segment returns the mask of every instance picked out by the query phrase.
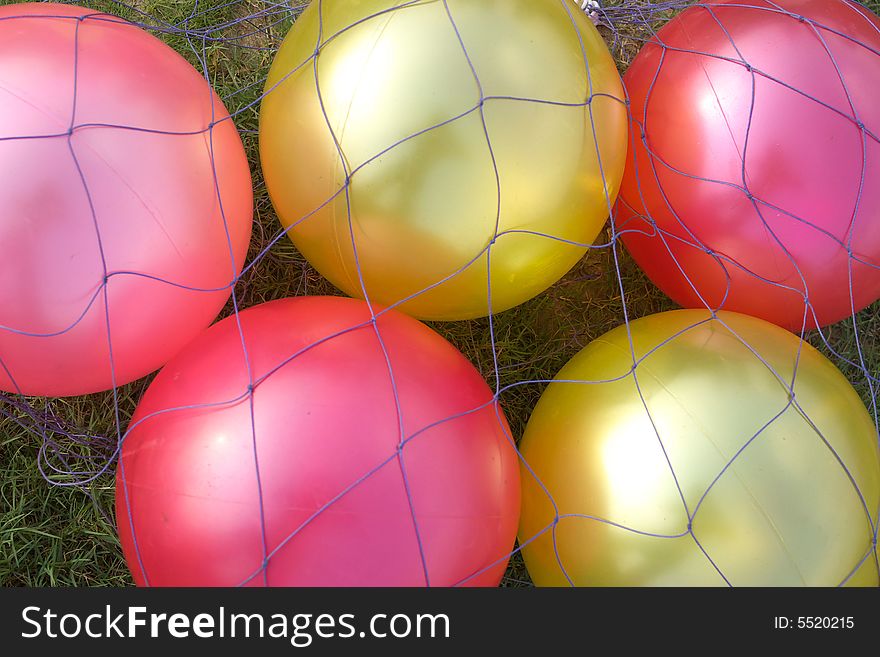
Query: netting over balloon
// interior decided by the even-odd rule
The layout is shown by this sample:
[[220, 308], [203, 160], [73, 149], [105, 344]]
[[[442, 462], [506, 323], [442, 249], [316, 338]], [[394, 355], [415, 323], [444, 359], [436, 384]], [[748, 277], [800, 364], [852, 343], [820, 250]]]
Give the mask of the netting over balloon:
[[[566, 0], [410, 0], [208, 3], [195, 0], [183, 15], [144, 3], [6, 4], [0, 8], [0, 402], [3, 443], [36, 441], [35, 465], [50, 485], [81, 489], [116, 530], [133, 580], [140, 585], [880, 585], [876, 302], [880, 295], [880, 113], [872, 99], [880, 85], [880, 18], [846, 0], [597, 3]], [[115, 480], [115, 520], [106, 502]]]

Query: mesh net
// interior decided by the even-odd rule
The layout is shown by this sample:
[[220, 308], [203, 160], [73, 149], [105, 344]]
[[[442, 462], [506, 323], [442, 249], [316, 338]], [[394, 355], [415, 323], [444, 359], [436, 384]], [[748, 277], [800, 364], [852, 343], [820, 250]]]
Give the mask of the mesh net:
[[[0, 392], [0, 457], [9, 464], [3, 485], [4, 520], [0, 522], [0, 547], [6, 554], [2, 577], [11, 583], [93, 583], [126, 581], [124, 563], [110, 537], [116, 532], [111, 511], [114, 470], [132, 413], [153, 377], [148, 377], [103, 393], [71, 398], [39, 398]], [[96, 12], [83, 20], [106, 20], [100, 11], [125, 18], [151, 32], [186, 57], [217, 91], [240, 132], [256, 180], [254, 233], [242, 273], [229, 282], [231, 295], [221, 318], [265, 301], [292, 296], [338, 293], [296, 250], [280, 226], [263, 181], [257, 147], [259, 111], [269, 68], [283, 38], [308, 3], [247, 1], [127, 2], [80, 2]], [[591, 341], [617, 326], [677, 306], [654, 288], [620, 244], [626, 227], [613, 212], [608, 225], [584, 258], [557, 285], [513, 310], [475, 320], [429, 324], [468, 356], [489, 383], [509, 420], [512, 437], [519, 438], [539, 397], [560, 368]], [[693, 3], [713, 15], [715, 6], [686, 0], [601, 2], [558, 0], [571, 12], [586, 11], [606, 40], [621, 73], [665, 21]], [[801, 338], [831, 358], [858, 391], [877, 425], [877, 386], [878, 382], [875, 305], [825, 329], [800, 331]], [[784, 382], [792, 397], [757, 433], [742, 436], [742, 448], [735, 452], [691, 508], [682, 496], [688, 521], [680, 535], [651, 534], [668, 538], [691, 536], [724, 583], [734, 585], [696, 536], [693, 522], [706, 496], [742, 455], [795, 401], [793, 378]], [[73, 490], [62, 506], [34, 510], [34, 487], [15, 466], [34, 460], [43, 479], [53, 486]], [[876, 546], [879, 509], [859, 494], [874, 540], [838, 583], [843, 584], [866, 562], [877, 564]], [[88, 530], [66, 529], [59, 536], [45, 530], [45, 513], [71, 511], [96, 517], [82, 523]], [[49, 550], [66, 555], [58, 560], [71, 569], [70, 575], [27, 572], [29, 555]], [[531, 584], [517, 545], [502, 584], [512, 587]], [[265, 569], [280, 546], [264, 545], [262, 554], [254, 555], [254, 572], [240, 584], [267, 580]], [[114, 574], [103, 578], [89, 564], [98, 550]], [[878, 140], [853, 109], [850, 118], [866, 140]], [[104, 265], [104, 281], [92, 303], [119, 273]], [[639, 364], [647, 355], [632, 353], [631, 378], [638, 380]], [[630, 138], [640, 138], [639, 117], [630, 116]], [[844, 243], [849, 258], [863, 263], [855, 244]], [[558, 514], [544, 530], [554, 534], [563, 518]], [[19, 535], [30, 532], [46, 536], [27, 543]], [[94, 511], [76, 501], [83, 493], [93, 502]], [[89, 545], [86, 559], [69, 544]], [[77, 123], [75, 111], [69, 134], [89, 127]], [[589, 518], [588, 522], [617, 523], [610, 518]], [[838, 459], [840, 467], [852, 479], [846, 460]], [[769, 2], [770, 10], [798, 17]], [[828, 28], [806, 21], [820, 35]], [[456, 28], [455, 13], [447, 8], [449, 22]], [[318, 510], [323, 512], [338, 500], [338, 495]], [[476, 109], [492, 99], [481, 95]], [[217, 127], [212, 122], [203, 128], [208, 134]], [[0, 319], [3, 331], [16, 331]], [[856, 211], [854, 220], [871, 221]], [[658, 443], [664, 444], [663, 432], [657, 431]], [[466, 58], [469, 44], [460, 40]], [[291, 528], [289, 540], [302, 528]], [[823, 102], [803, 92], [812, 103]], [[862, 176], [868, 167], [863, 153]], [[616, 523], [627, 531], [643, 531]], [[605, 198], [610, 211], [615, 199]], [[736, 62], [751, 71], [749, 62]], [[808, 418], [811, 409], [798, 409]], [[492, 242], [485, 247], [491, 258]]]

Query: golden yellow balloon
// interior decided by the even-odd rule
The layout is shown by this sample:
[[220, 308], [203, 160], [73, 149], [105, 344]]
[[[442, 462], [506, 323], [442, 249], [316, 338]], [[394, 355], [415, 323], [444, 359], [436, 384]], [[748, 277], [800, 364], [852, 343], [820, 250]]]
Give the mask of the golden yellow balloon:
[[625, 325], [590, 343], [565, 366], [540, 399], [523, 437], [523, 506], [519, 536], [528, 570], [537, 585], [660, 586], [794, 586], [879, 585], [878, 561], [874, 539], [880, 501], [880, 459], [875, 425], [850, 383], [823, 355], [784, 329], [748, 316], [722, 311], [715, 320], [707, 311], [683, 310], [649, 316], [631, 323], [632, 350]]
[[491, 269], [491, 310], [496, 313], [528, 300], [564, 276], [596, 238], [618, 193], [626, 152], [626, 116], [621, 82], [610, 54], [592, 23], [569, 0], [313, 0], [286, 37], [270, 70], [261, 109], [260, 148], [263, 170], [272, 201], [294, 244], [319, 272], [348, 294], [391, 305], [423, 319], [447, 320], [488, 315]]

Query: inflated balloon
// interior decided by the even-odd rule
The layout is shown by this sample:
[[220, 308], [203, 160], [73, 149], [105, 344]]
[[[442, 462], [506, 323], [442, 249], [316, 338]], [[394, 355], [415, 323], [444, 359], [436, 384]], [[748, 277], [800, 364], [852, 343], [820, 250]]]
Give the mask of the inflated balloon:
[[[243, 341], [235, 318], [224, 319], [187, 347], [159, 373], [142, 400], [125, 436], [117, 478], [117, 518], [124, 554], [138, 585], [497, 585], [504, 572], [517, 528], [520, 488], [517, 456], [505, 420], [484, 380], [462, 354], [430, 329], [402, 313], [386, 312], [374, 323], [364, 301], [329, 297], [301, 297], [262, 304], [239, 314]], [[264, 548], [271, 558], [263, 575]], [[252, 398], [247, 394], [249, 381], [255, 381]]]
[[841, 0], [732, 0], [699, 4], [671, 20], [640, 52], [623, 78], [633, 107], [630, 149], [619, 201], [617, 224], [628, 250], [647, 274], [665, 293], [687, 308], [721, 307], [757, 316], [796, 331], [837, 322], [880, 298], [880, 107], [875, 98], [880, 84], [880, 19], [859, 5]]
[[116, 17], [73, 6], [41, 3], [0, 6], [0, 355], [0, 390], [37, 395], [76, 395], [103, 390], [134, 380], [160, 367], [214, 319], [230, 294], [229, 285], [243, 264], [251, 231], [252, 189], [248, 165], [240, 138], [221, 101], [198, 72], [169, 47], [139, 28]]
[[586, 16], [568, 3], [525, 0], [375, 1], [339, 0], [311, 3], [288, 34], [271, 68], [261, 109], [260, 146], [263, 170], [271, 199], [294, 244], [319, 272], [348, 294], [391, 305], [421, 318], [444, 320], [480, 317], [490, 313], [488, 273], [491, 265], [491, 311], [498, 312], [528, 300], [558, 280], [578, 261], [604, 224], [619, 187], [626, 152], [626, 115], [620, 78], [604, 42]]
[[674, 585], [792, 586], [879, 585], [878, 564], [874, 541], [880, 495], [880, 459], [875, 425], [849, 382], [826, 358], [786, 330], [756, 318], [723, 311], [713, 320], [708, 311], [682, 310], [648, 316], [629, 325], [619, 327], [588, 345], [561, 370], [539, 401], [522, 440], [523, 507], [519, 537], [528, 571], [537, 585], [669, 586]]

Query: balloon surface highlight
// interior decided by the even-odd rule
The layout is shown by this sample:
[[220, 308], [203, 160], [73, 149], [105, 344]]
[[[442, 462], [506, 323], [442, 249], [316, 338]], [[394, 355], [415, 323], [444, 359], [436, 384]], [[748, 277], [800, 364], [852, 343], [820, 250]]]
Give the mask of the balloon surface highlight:
[[563, 276], [581, 257], [605, 224], [620, 185], [626, 149], [626, 115], [620, 78], [603, 40], [584, 14], [567, 3], [526, 0], [375, 1], [312, 2], [292, 27], [271, 68], [261, 109], [260, 144], [262, 166], [271, 199], [293, 243], [318, 271], [344, 292], [432, 320], [468, 319], [503, 311], [536, 296]]
[[117, 519], [124, 553], [137, 584], [187, 586], [347, 586], [498, 585], [514, 543], [518, 517], [520, 488], [517, 456], [504, 417], [484, 379], [458, 351], [426, 326], [402, 314], [387, 310], [373, 322], [363, 301], [326, 297], [302, 297], [268, 303], [240, 312], [241, 335], [234, 317], [221, 321], [188, 346], [159, 373], [142, 400], [125, 436], [117, 478]]
[[746, 4], [732, 0], [691, 7], [666, 24], [643, 48], [623, 77], [633, 109], [630, 148], [615, 222], [630, 253], [655, 284], [679, 304], [692, 308], [719, 307], [760, 317], [795, 331], [835, 323], [880, 298], [880, 108], [875, 94], [880, 85], [880, 19], [861, 6], [841, 0], [750, 0]]
[[230, 284], [241, 269], [251, 233], [252, 187], [247, 159], [234, 124], [204, 78], [177, 53], [144, 30], [113, 16], [75, 6], [39, 3], [0, 6], [0, 334], [0, 390], [35, 395], [76, 395], [111, 389], [155, 371], [216, 318], [230, 294]]
[[850, 383], [823, 355], [782, 328], [749, 316], [722, 311], [713, 320], [708, 311], [681, 310], [644, 317], [607, 333], [578, 353], [559, 373], [540, 399], [521, 442], [523, 505], [519, 538], [529, 573], [536, 585], [655, 586], [794, 586], [879, 585], [875, 535], [880, 496], [880, 459], [875, 425]]

